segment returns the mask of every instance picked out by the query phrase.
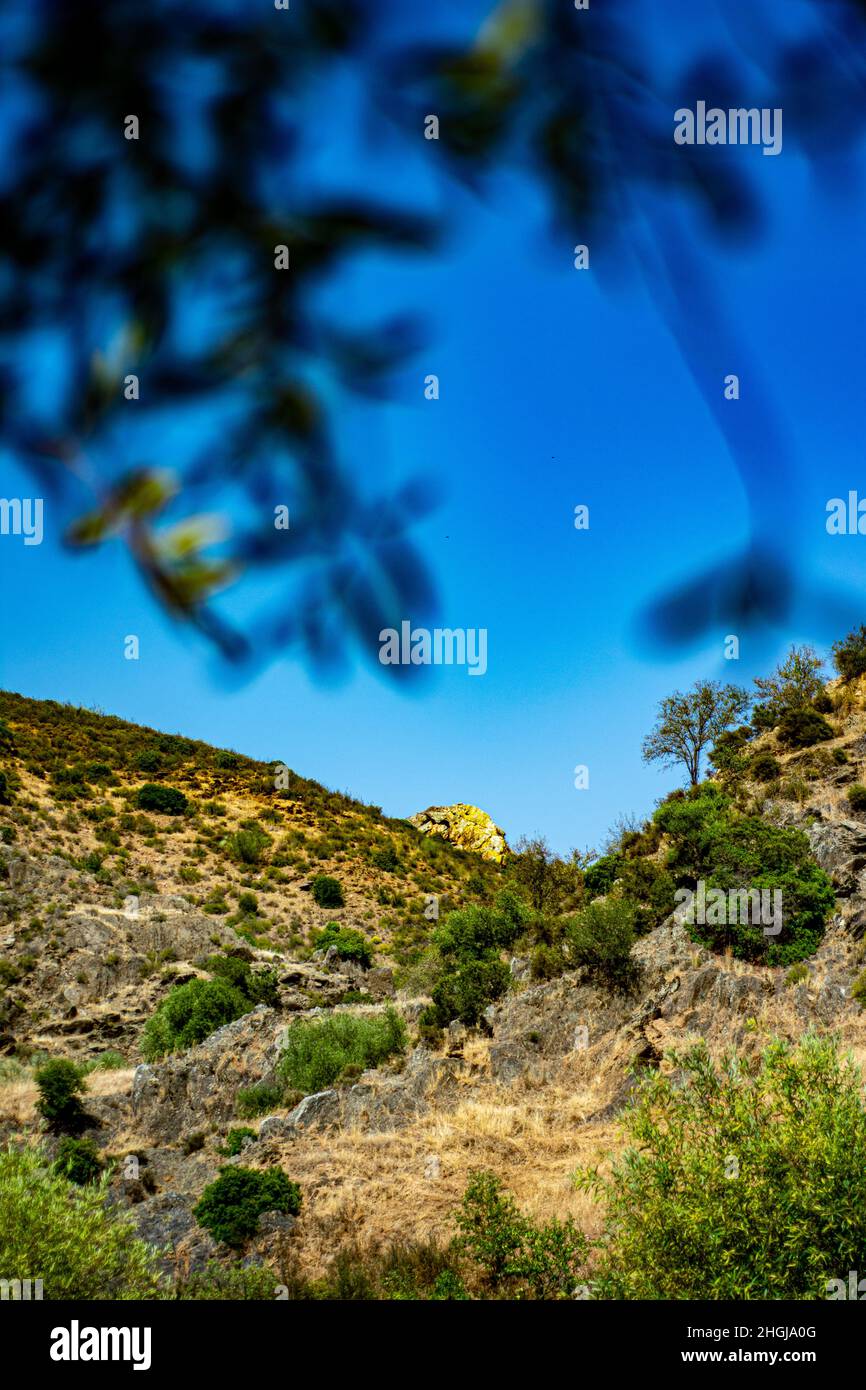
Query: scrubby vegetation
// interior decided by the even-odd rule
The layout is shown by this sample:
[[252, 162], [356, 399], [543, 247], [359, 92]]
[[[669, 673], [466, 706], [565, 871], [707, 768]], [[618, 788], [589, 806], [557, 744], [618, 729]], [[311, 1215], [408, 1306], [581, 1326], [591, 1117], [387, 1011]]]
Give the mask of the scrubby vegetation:
[[255, 1170], [237, 1166], [222, 1168], [218, 1178], [206, 1187], [194, 1210], [195, 1219], [218, 1240], [232, 1247], [239, 1247], [258, 1230], [259, 1216], [266, 1212], [275, 1211], [295, 1216], [300, 1209], [301, 1199], [300, 1188], [279, 1169]]
[[344, 897], [342, 888], [338, 880], [327, 875], [318, 875], [312, 880], [311, 889], [313, 898], [317, 905], [324, 908], [337, 908], [344, 906]]
[[79, 1096], [85, 1089], [85, 1081], [79, 1067], [71, 1060], [59, 1058], [48, 1060], [36, 1070], [35, 1078], [39, 1094], [37, 1109], [51, 1127], [61, 1130], [74, 1129], [82, 1123], [84, 1113]]
[[404, 1022], [392, 1008], [380, 1013], [365, 1015], [342, 1013], [319, 1019], [299, 1020], [288, 1027], [285, 1043], [277, 1068], [278, 1076], [285, 1087], [305, 1095], [326, 1089], [345, 1077], [354, 1078], [367, 1068], [380, 1065], [389, 1058], [403, 1053], [406, 1043], [406, 1031]]
[[624, 1116], [631, 1145], [606, 1176], [596, 1170], [580, 1172], [576, 1180], [605, 1202], [606, 1228], [592, 1276], [594, 1297], [620, 1299], [816, 1299], [828, 1297], [828, 1283], [862, 1267], [866, 1238], [866, 1121], [859, 1072], [839, 1058], [833, 1040], [808, 1037], [796, 1048], [781, 1042], [771, 1044], [755, 1067], [731, 1053], [715, 1066], [703, 1044], [673, 1059], [682, 1079], [657, 1073], [645, 1077], [638, 1096]]
[[165, 1280], [158, 1274], [155, 1251], [136, 1238], [128, 1219], [106, 1204], [102, 1184], [75, 1185], [53, 1170], [39, 1150], [0, 1150], [0, 1267], [11, 1275], [17, 1270], [42, 1279], [46, 1300], [135, 1299], [159, 1297], [164, 1289]]
[[203, 1040], [217, 1029], [247, 1013], [259, 1003], [275, 1004], [278, 993], [275, 977], [271, 971], [253, 972], [245, 959], [237, 956], [213, 956], [205, 964], [214, 977], [209, 980], [195, 979], [174, 988], [145, 1025], [141, 1046], [147, 1061], [156, 1060], [171, 1052], [187, 1048]]
[[358, 931], [352, 928], [344, 927], [337, 923], [329, 923], [325, 928], [313, 935], [312, 943], [315, 950], [327, 951], [332, 947], [336, 948], [337, 956], [343, 960], [354, 961], [366, 969], [373, 964], [373, 954], [368, 940]]

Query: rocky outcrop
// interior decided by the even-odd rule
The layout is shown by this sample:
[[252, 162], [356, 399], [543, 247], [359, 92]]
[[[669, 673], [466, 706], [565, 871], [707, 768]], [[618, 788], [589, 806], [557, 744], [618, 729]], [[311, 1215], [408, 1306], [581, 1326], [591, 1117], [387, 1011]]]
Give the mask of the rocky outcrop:
[[431, 807], [410, 817], [408, 821], [423, 833], [439, 837], [460, 848], [476, 853], [481, 857], [495, 863], [501, 863], [509, 852], [505, 834], [484, 811], [469, 804], [459, 803], [448, 807]]
[[174, 1143], [203, 1128], [203, 1124], [223, 1125], [235, 1116], [237, 1091], [262, 1081], [272, 1082], [286, 1027], [274, 1010], [261, 1005], [249, 1013], [220, 1029], [190, 1051], [157, 1064], [138, 1066], [133, 1077], [132, 1110], [137, 1129], [155, 1143]]

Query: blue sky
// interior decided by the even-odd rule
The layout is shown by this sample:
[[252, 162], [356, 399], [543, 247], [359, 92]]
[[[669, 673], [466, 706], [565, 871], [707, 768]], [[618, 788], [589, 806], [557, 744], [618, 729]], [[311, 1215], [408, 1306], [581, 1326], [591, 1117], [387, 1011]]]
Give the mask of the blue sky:
[[[825, 642], [837, 633], [805, 624], [744, 638], [740, 662], [722, 662], [722, 631], [673, 659], [646, 653], [634, 639], [634, 616], [650, 598], [746, 542], [747, 514], [743, 489], [723, 440], [663, 319], [639, 277], [609, 288], [597, 274], [572, 269], [571, 239], [554, 240], [539, 191], [516, 175], [503, 176], [475, 198], [422, 167], [436, 152], [421, 146], [406, 176], [423, 197], [453, 199], [457, 231], [435, 256], [397, 262], [366, 256], [339, 287], [345, 306], [414, 309], [428, 320], [429, 339], [388, 402], [348, 403], [340, 420], [340, 446], [362, 493], [426, 474], [438, 484], [440, 504], [413, 532], [438, 578], [443, 625], [488, 629], [488, 672], [480, 679], [457, 667], [439, 669], [415, 691], [394, 690], [369, 658], [338, 684], [316, 682], [294, 659], [278, 659], [246, 684], [228, 680], [199, 640], [161, 615], [118, 543], [78, 556], [62, 549], [48, 509], [45, 542], [37, 548], [0, 536], [4, 622], [0, 685], [28, 695], [74, 702], [268, 759], [282, 759], [299, 772], [404, 816], [431, 804], [470, 801], [487, 810], [511, 838], [542, 832], [557, 850], [598, 845], [618, 812], [645, 813], [680, 777], [642, 765], [639, 748], [660, 697], [705, 675], [748, 682], [799, 640]], [[857, 594], [866, 576], [866, 538], [825, 534], [826, 499], [866, 486], [863, 464], [863, 189], [852, 183], [844, 198], [829, 196], [792, 145], [774, 160], [746, 147], [736, 157], [756, 162], [770, 217], [762, 243], [731, 253], [703, 248], [708, 273], [752, 359], [758, 362], [795, 445], [797, 480], [757, 545], [786, 552], [804, 585], [820, 578]], [[338, 180], [353, 160], [323, 114], [311, 178]], [[7, 452], [2, 464], [2, 495], [32, 496], [33, 483]], [[705, 38], [694, 16], [675, 41], [684, 47]], [[429, 371], [440, 377], [441, 399], [425, 401], [422, 382]], [[123, 638], [130, 632], [140, 637], [140, 660], [123, 660]], [[573, 529], [577, 503], [590, 506], [590, 531]], [[590, 768], [589, 790], [572, 785], [575, 764]], [[708, 8], [707, 32], [717, 33], [718, 16]], [[393, 155], [378, 172], [393, 179]], [[33, 349], [34, 370], [51, 371]], [[671, 19], [691, 11], [671, 2]], [[344, 74], [347, 104], [353, 75]]]

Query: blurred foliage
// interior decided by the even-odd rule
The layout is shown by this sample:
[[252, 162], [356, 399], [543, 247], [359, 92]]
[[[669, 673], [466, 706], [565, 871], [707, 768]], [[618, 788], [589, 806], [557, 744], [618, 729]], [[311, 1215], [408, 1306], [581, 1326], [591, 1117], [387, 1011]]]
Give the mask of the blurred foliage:
[[[1, 21], [7, 152], [0, 191], [0, 377], [2, 421], [9, 448], [68, 519], [67, 542], [77, 550], [121, 538], [163, 608], [203, 633], [230, 661], [254, 663], [292, 646], [315, 668], [339, 667], [353, 638], [374, 650], [379, 629], [434, 605], [433, 581], [406, 532], [431, 504], [426, 485], [411, 482], [392, 495], [371, 496], [357, 485], [362, 460], [339, 458], [334, 421], [348, 392], [376, 397], [418, 339], [417, 328], [401, 317], [365, 329], [330, 321], [316, 295], [361, 252], [413, 253], [432, 245], [433, 224], [410, 209], [357, 197], [305, 192], [302, 163], [317, 126], [304, 118], [304, 103], [337, 65], [376, 49], [378, 7], [367, 0], [312, 0], [289, 13], [226, 1], [192, 8], [172, 0], [152, 4], [30, 1], [10, 7]], [[242, 576], [260, 583], [232, 618], [214, 600]], [[289, 507], [289, 529], [274, 526], [276, 507]], [[289, 248], [290, 269], [274, 268], [279, 246]], [[140, 123], [138, 139], [124, 138], [130, 115]], [[125, 398], [131, 375], [138, 377], [140, 398]], [[43, 389], [33, 393], [34, 359]]]

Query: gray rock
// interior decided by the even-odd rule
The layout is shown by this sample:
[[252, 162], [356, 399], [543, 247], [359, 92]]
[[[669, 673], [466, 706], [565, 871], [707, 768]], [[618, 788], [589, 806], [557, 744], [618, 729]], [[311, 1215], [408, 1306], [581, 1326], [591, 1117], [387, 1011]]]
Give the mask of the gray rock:
[[285, 1116], [273, 1115], [264, 1118], [260, 1124], [257, 1137], [260, 1142], [280, 1138], [287, 1138], [292, 1136], [294, 1132], [294, 1126], [290, 1125]]
[[285, 1122], [290, 1128], [318, 1128], [333, 1123], [339, 1118], [340, 1108], [340, 1097], [338, 1091], [332, 1089], [307, 1096], [291, 1111]]
[[258, 1221], [258, 1227], [261, 1234], [266, 1235], [291, 1232], [296, 1224], [296, 1218], [289, 1214], [274, 1210], [265, 1212], [260, 1215]]

